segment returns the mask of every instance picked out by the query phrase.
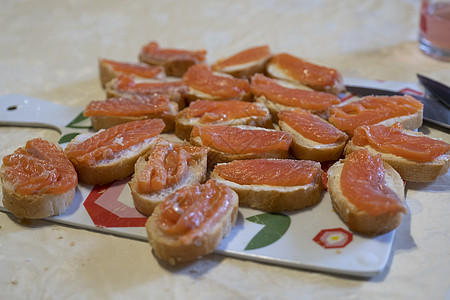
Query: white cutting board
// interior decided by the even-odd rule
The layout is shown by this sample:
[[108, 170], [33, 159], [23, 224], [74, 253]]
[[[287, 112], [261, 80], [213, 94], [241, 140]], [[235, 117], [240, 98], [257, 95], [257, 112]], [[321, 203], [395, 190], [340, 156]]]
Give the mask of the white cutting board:
[[[383, 271], [389, 259], [395, 231], [371, 238], [352, 233], [333, 210], [328, 192], [324, 192], [320, 203], [316, 206], [295, 212], [279, 214], [271, 214], [248, 208], [240, 208], [237, 224], [215, 252], [228, 256], [297, 268], [363, 277], [370, 277]], [[79, 184], [73, 204], [64, 215], [47, 218], [47, 220], [111, 234], [148, 241], [144, 225], [147, 219], [134, 208], [128, 184], [129, 178], [104, 186], [94, 186]], [[69, 138], [75, 133], [87, 131], [90, 124], [89, 119], [82, 118], [82, 108], [65, 106], [21, 95], [5, 95], [0, 97], [0, 125], [40, 126], [56, 129]], [[400, 91], [411, 90], [419, 91], [416, 85], [409, 83], [347, 79], [345, 83]], [[446, 185], [450, 187], [450, 177], [448, 173], [440, 181], [444, 180]], [[4, 207], [0, 205], [0, 210], [7, 211]], [[408, 196], [414, 196], [414, 189]]]

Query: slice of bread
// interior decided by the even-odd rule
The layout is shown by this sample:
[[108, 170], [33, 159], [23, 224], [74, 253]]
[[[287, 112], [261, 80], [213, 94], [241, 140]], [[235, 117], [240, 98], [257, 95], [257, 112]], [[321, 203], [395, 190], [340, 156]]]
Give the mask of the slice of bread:
[[[352, 231], [366, 235], [373, 236], [382, 234], [390, 231], [396, 228], [400, 225], [402, 218], [402, 214], [406, 212], [406, 208], [402, 211], [395, 213], [384, 213], [374, 216], [365, 211], [358, 209], [347, 197], [343, 195], [340, 184], [341, 179], [341, 175], [345, 160], [340, 160], [334, 164], [328, 169], [327, 174], [328, 181], [327, 185], [331, 198], [332, 204], [336, 212]], [[402, 179], [398, 173], [388, 164], [384, 161], [385, 175], [385, 180], [388, 187], [392, 189], [402, 202], [404, 202], [405, 196], [404, 184]]]
[[169, 195], [186, 186], [204, 182], [206, 178], [207, 162], [207, 155], [208, 149], [204, 147], [194, 147], [187, 143], [177, 143], [159, 140], [155, 143], [165, 142], [170, 143], [170, 147], [173, 149], [177, 145], [184, 148], [192, 156], [188, 164], [188, 171], [176, 184], [156, 192], [146, 193], [140, 192], [138, 185], [137, 179], [147, 163], [148, 159], [154, 148], [145, 155], [141, 156], [137, 161], [135, 165], [135, 171], [129, 185], [134, 203], [136, 209], [145, 215], [150, 216], [153, 212], [156, 206], [163, 201]]
[[[368, 150], [372, 155], [381, 154], [382, 159], [390, 165], [399, 173], [403, 180], [415, 182], [430, 182], [436, 180], [438, 177], [447, 173], [450, 165], [450, 153], [447, 153], [440, 156], [429, 162], [419, 162], [415, 161], [390, 153], [382, 152], [369, 145], [363, 146], [358, 146], [353, 143], [353, 140], [350, 140], [345, 147], [345, 154], [346, 156], [353, 152], [364, 148]], [[404, 131], [411, 135], [423, 135], [421, 132]]]
[[192, 65], [204, 62], [206, 57], [206, 50], [198, 50], [194, 51], [181, 49], [159, 48], [159, 44], [153, 41], [142, 47], [138, 57], [141, 62], [156, 66], [163, 66], [166, 74], [170, 76], [181, 77], [186, 71]]
[[211, 123], [201, 123], [200, 120], [201, 116], [189, 118], [188, 115], [189, 107], [183, 110], [177, 114], [175, 121], [175, 135], [183, 140], [189, 140], [191, 132], [193, 127], [197, 125], [201, 125], [205, 124], [210, 125], [226, 125], [231, 126], [244, 125], [260, 127], [269, 128], [273, 128], [273, 125], [271, 115], [267, 108], [263, 104], [257, 103], [253, 103], [245, 102], [249, 105], [257, 105], [258, 107], [266, 112], [264, 116], [254, 116], [250, 115], [246, 117], [239, 118], [226, 120], [219, 119]]
[[[206, 146], [210, 148], [208, 155], [208, 168], [212, 169], [215, 164], [219, 163], [230, 162], [234, 160], [246, 159], [265, 158], [290, 158], [289, 149], [279, 149], [271, 150], [260, 152], [240, 153], [236, 153], [226, 152], [214, 148], [213, 145], [205, 144], [200, 136], [193, 135], [196, 126], [194, 126], [194, 130], [191, 132], [190, 143], [196, 146]], [[244, 130], [252, 130], [271, 131], [275, 131], [277, 130], [244, 125], [232, 126]], [[247, 143], [251, 143], [251, 141], [246, 141]], [[255, 140], [258, 137], [255, 135]]]
[[[298, 159], [303, 159], [317, 161], [319, 162], [336, 160], [340, 158], [342, 154], [347, 141], [348, 136], [344, 133], [342, 133], [345, 138], [340, 139], [334, 143], [326, 144], [320, 143], [307, 138], [302, 135], [290, 126], [284, 121], [280, 120], [278, 123], [280, 127], [280, 129], [292, 135], [293, 141], [291, 145], [292, 154]], [[327, 121], [321, 120], [325, 123]], [[321, 118], [315, 116], [319, 119]]]
[[114, 61], [106, 59], [99, 59], [99, 75], [102, 87], [105, 87], [108, 82], [117, 77], [123, 74], [133, 74], [139, 77], [161, 79], [161, 80], [167, 78], [163, 67], [159, 66], [150, 66], [146, 64], [127, 63]]
[[96, 131], [98, 131], [102, 129], [106, 129], [116, 125], [128, 122], [136, 121], [141, 120], [158, 118], [164, 120], [165, 126], [163, 132], [170, 132], [174, 131], [175, 127], [175, 118], [178, 112], [178, 104], [174, 102], [169, 102], [168, 110], [161, 113], [157, 113], [153, 114], [138, 116], [128, 116], [106, 115], [94, 115], [90, 116], [92, 128]]
[[[312, 182], [306, 185], [288, 186], [281, 186], [249, 184], [241, 184], [222, 178], [216, 167], [225, 166], [228, 164], [218, 164], [209, 177], [219, 182], [227, 185], [237, 193], [239, 197], [239, 205], [246, 207], [263, 210], [269, 212], [278, 212], [298, 210], [310, 206], [314, 205], [320, 202], [323, 189], [322, 173], [319, 162], [317, 166], [320, 171], [312, 180]], [[283, 176], [283, 174], [277, 174]], [[284, 161], [280, 159], [279, 161]]]
[[[222, 240], [231, 230], [237, 221], [238, 213], [238, 197], [235, 192], [225, 185], [219, 183], [215, 183], [220, 189], [220, 211], [211, 217], [207, 216], [200, 222], [193, 225], [187, 232], [180, 234], [167, 234], [160, 226], [164, 216], [163, 208], [173, 201], [177, 202], [177, 199], [185, 199], [184, 195], [194, 193], [195, 186], [186, 187], [172, 194], [164, 202], [157, 206], [153, 213], [147, 220], [146, 227], [149, 242], [156, 256], [163, 260], [168, 262], [173, 265], [188, 262], [213, 252], [220, 244]], [[205, 185], [210, 184], [211, 181], [216, 182], [210, 179]]]
[[264, 73], [265, 69], [265, 65], [268, 60], [271, 56], [270, 50], [268, 46], [261, 46], [257, 47], [254, 47], [244, 50], [224, 59], [219, 59], [218, 61], [211, 65], [211, 69], [218, 72], [226, 73], [235, 77], [244, 78], [249, 79], [253, 74], [258, 73]]
[[[341, 75], [337, 70], [317, 65], [294, 56], [287, 53], [283, 53], [273, 56], [268, 62], [266, 66], [266, 73], [271, 77], [294, 82], [311, 87], [312, 88], [317, 91], [322, 91], [337, 95], [345, 91], [345, 86]], [[285, 67], [291, 68], [291, 70], [285, 69]], [[311, 80], [318, 77], [321, 79]], [[299, 75], [295, 77], [294, 72]], [[327, 78], [323, 78], [324, 74]]]
[[73, 166], [64, 153], [60, 146], [39, 138], [35, 138], [27, 142], [25, 147], [18, 148], [13, 154], [4, 157], [0, 172], [3, 199], [3, 204], [6, 209], [19, 218], [27, 218], [34, 219], [63, 214], [72, 204], [75, 196], [75, 192], [78, 182], [77, 175]]

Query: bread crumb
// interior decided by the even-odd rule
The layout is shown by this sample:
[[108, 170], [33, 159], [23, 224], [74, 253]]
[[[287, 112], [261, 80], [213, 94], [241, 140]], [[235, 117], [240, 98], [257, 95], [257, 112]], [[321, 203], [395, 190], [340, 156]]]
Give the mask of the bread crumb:
[[0, 229], [2, 229], [2, 226], [0, 224]]
[[336, 254], [341, 254], [343, 252], [340, 250], [336, 250]]
[[44, 271], [48, 271], [49, 269], [50, 268], [46, 267], [45, 266]]
[[17, 285], [18, 283], [18, 281], [16, 280], [12, 280], [10, 283], [14, 285]]
[[76, 245], [75, 241], [72, 241], [70, 244], [70, 246], [75, 246]]
[[58, 235], [58, 239], [63, 239], [63, 236], [60, 235], [59, 237]]

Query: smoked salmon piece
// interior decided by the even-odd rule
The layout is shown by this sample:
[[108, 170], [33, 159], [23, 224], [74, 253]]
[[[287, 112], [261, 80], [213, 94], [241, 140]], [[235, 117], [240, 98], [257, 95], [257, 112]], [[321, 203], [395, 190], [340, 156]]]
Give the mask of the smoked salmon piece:
[[180, 80], [171, 81], [167, 80], [165, 81], [149, 79], [148, 80], [140, 79], [127, 75], [122, 75], [109, 82], [106, 86], [107, 97], [124, 97], [149, 96], [162, 95], [168, 97], [170, 101], [177, 103], [180, 109], [185, 107], [185, 98], [188, 88], [184, 82]]
[[353, 143], [357, 146], [363, 147], [369, 145], [379, 151], [385, 153], [389, 153], [406, 158], [407, 159], [419, 162], [430, 162], [442, 155], [450, 153], [450, 144], [443, 141], [430, 138], [424, 135], [416, 135], [410, 134], [404, 131], [398, 122], [396, 126], [389, 127], [382, 125], [361, 126], [355, 129], [353, 139]]
[[132, 121], [153, 118], [161, 118], [165, 124], [164, 132], [174, 131], [175, 123], [175, 117], [178, 111], [178, 107], [176, 103], [170, 102], [168, 97], [163, 95], [151, 95], [149, 96], [117, 97], [109, 98], [105, 100], [91, 101], [86, 107], [84, 111], [84, 117], [91, 117], [91, 123], [94, 130], [106, 129], [116, 125]]
[[318, 117], [313, 115], [307, 111], [300, 109], [289, 111], [281, 111], [278, 116], [280, 121], [283, 121], [298, 133], [304, 137], [315, 142], [322, 144], [330, 144], [345, 141], [348, 137], [346, 134], [324, 120]]
[[172, 76], [181, 77], [191, 65], [205, 62], [206, 50], [198, 50], [194, 51], [181, 49], [169, 48], [161, 48], [157, 42], [152, 41], [143, 47], [139, 55], [139, 61], [152, 65], [163, 66], [167, 75]]
[[202, 126], [195, 126], [191, 133], [191, 140], [197, 140], [203, 145], [225, 153], [242, 155], [243, 154], [258, 154], [280, 152], [287, 153], [293, 138], [288, 134], [284, 132], [247, 126], [236, 126], [210, 125], [204, 125]]
[[239, 52], [229, 57], [219, 60], [211, 66], [212, 70], [226, 73], [236, 77], [245, 78], [250, 78], [253, 74], [258, 73], [263, 73], [265, 70], [265, 64], [272, 54], [268, 45], [259, 46], [250, 48]]
[[215, 167], [214, 172], [223, 179], [243, 185], [259, 185], [282, 186], [301, 186], [311, 184], [314, 180], [322, 172], [320, 163], [307, 160], [273, 159], [252, 159], [250, 160], [236, 160], [226, 164], [220, 164]]
[[220, 244], [222, 240], [230, 231], [236, 222], [238, 214], [238, 195], [227, 186], [219, 183], [214, 180], [209, 180], [204, 184], [198, 184], [184, 187], [168, 196], [155, 210], [146, 223], [146, 228], [149, 242], [158, 257], [172, 264], [180, 263], [194, 260], [199, 257], [213, 252]]
[[205, 124], [212, 125], [225, 125], [230, 126], [245, 125], [269, 128], [274, 128], [269, 110], [262, 103], [247, 102], [235, 100], [224, 100], [220, 101], [206, 100], [196, 100], [178, 114], [176, 120], [175, 129], [175, 133], [180, 139], [189, 140], [192, 129], [195, 125], [201, 125]]
[[283, 85], [278, 81], [260, 74], [257, 74], [251, 77], [251, 90], [257, 102], [265, 103], [271, 111], [274, 119], [276, 119], [275, 115], [276, 115], [283, 110], [295, 108], [300, 108], [319, 114], [326, 114], [326, 111], [333, 105], [341, 103], [339, 98], [331, 94], [323, 92], [311, 91], [298, 88], [288, 87]]
[[208, 123], [221, 122], [235, 119], [253, 117], [262, 117], [267, 115], [267, 110], [262, 106], [255, 103], [232, 100], [219, 101], [203, 100], [197, 100], [184, 110], [183, 114], [186, 114], [186, 117], [190, 119], [194, 118], [198, 118], [198, 122], [205, 124]]
[[345, 88], [341, 74], [335, 69], [329, 68], [312, 63], [287, 53], [282, 53], [272, 57], [267, 66], [267, 72], [271, 77], [294, 82], [310, 87], [315, 90], [327, 92], [337, 95], [345, 90]]
[[67, 157], [74, 163], [92, 166], [102, 161], [115, 159], [122, 152], [138, 144], [155, 137], [163, 131], [165, 124], [161, 119], [149, 119], [125, 123], [117, 125], [105, 130], [100, 131], [86, 139], [78, 143], [69, 143], [65, 150]]
[[214, 100], [245, 100], [250, 97], [250, 87], [249, 82], [245, 79], [235, 78], [226, 74], [219, 75], [218, 73], [213, 73], [207, 65], [203, 64], [198, 64], [190, 67], [183, 76], [183, 80], [189, 86], [188, 99], [189, 102], [200, 98]]
[[65, 193], [73, 189], [77, 186], [78, 182], [77, 174], [72, 164], [67, 158], [62, 150], [54, 144], [40, 138], [36, 138], [28, 141], [24, 148], [19, 148], [12, 154], [4, 157], [1, 175], [3, 182], [7, 181], [11, 184], [14, 192], [24, 195], [61, 194]]
[[194, 157], [206, 157], [208, 150], [206, 147], [197, 147], [182, 143], [173, 143], [161, 138], [159, 138], [152, 150], [145, 164], [136, 175], [137, 187], [137, 191], [141, 193], [151, 193], [158, 192], [164, 189], [170, 188], [179, 183], [182, 179], [188, 175], [189, 167], [194, 161]]
[[407, 95], [403, 96], [366, 96], [360, 100], [339, 106], [334, 106], [330, 108], [330, 116], [329, 121], [339, 129], [352, 136], [355, 129], [362, 125], [371, 125], [383, 122], [390, 122], [392, 125], [398, 117], [405, 117], [404, 120], [411, 120], [410, 124], [408, 129], [412, 130], [421, 126], [422, 122], [422, 118], [423, 104], [411, 96]]
[[367, 149], [364, 149], [353, 152], [347, 156], [340, 177], [340, 186], [342, 193], [357, 209], [365, 212], [373, 216], [379, 216], [383, 214], [395, 214], [399, 212], [407, 213], [403, 202], [395, 192], [387, 185], [385, 177], [385, 169], [381, 155], [372, 156]]
[[100, 78], [103, 86], [114, 78], [124, 74], [127, 75], [134, 75], [139, 77], [146, 78], [165, 79], [166, 75], [163, 67], [159, 66], [151, 66], [146, 64], [142, 64], [121, 62], [116, 61], [102, 58], [104, 59], [99, 59]]
[[158, 226], [164, 233], [174, 236], [180, 236], [181, 241], [186, 244], [194, 242], [192, 241], [201, 235], [203, 231], [210, 231], [213, 227], [233, 203], [233, 191], [223, 184], [218, 183], [214, 180], [209, 180], [204, 184], [195, 185], [181, 189], [167, 198], [161, 205], [161, 213], [158, 222]]

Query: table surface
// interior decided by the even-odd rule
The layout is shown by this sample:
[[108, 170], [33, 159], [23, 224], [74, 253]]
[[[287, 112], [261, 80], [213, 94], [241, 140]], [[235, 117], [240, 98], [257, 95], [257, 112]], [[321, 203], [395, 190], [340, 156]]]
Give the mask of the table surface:
[[[420, 73], [450, 84], [450, 63], [435, 60], [420, 53], [417, 42], [420, 0], [389, 0], [253, 1], [59, 1], [3, 0], [0, 12], [0, 94], [19, 93], [63, 104], [84, 106], [91, 100], [105, 99], [99, 83], [97, 61], [99, 57], [134, 62], [141, 47], [153, 39], [163, 46], [190, 49], [208, 49], [208, 63], [251, 46], [266, 44], [275, 52], [288, 52], [317, 63], [338, 69], [346, 77], [417, 82], [415, 74]], [[407, 199], [408, 213], [396, 231], [391, 258], [383, 273], [368, 279], [359, 279], [270, 265], [220, 256], [214, 254], [182, 267], [171, 267], [157, 260], [147, 243], [41, 221], [20, 221], [9, 214], [0, 213], [0, 299], [104, 298], [113, 299], [136, 297], [195, 298], [303, 298], [320, 299], [332, 297], [336, 299], [365, 298], [450, 299], [450, 188], [445, 186], [434, 197]], [[10, 153], [30, 139], [39, 136], [54, 141], [58, 140], [59, 134], [53, 130], [9, 127], [0, 127], [0, 157]]]

